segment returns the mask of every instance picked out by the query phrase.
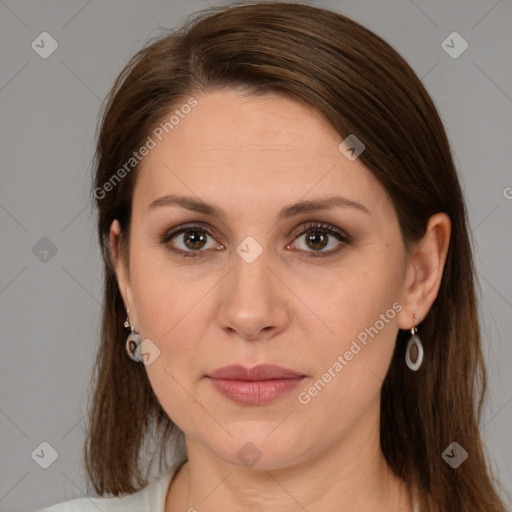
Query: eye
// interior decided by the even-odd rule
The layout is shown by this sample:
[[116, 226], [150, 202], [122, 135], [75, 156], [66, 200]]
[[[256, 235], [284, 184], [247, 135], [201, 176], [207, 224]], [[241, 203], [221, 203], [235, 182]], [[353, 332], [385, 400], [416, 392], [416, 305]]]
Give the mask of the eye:
[[204, 252], [209, 249], [222, 249], [223, 245], [216, 244], [210, 231], [203, 227], [194, 225], [182, 226], [165, 233], [159, 240], [162, 244], [167, 244], [170, 250], [185, 257], [195, 257], [202, 256], [201, 252]]
[[[308, 257], [323, 257], [333, 255], [339, 252], [343, 246], [348, 245], [351, 241], [350, 237], [343, 231], [329, 224], [311, 222], [305, 225], [295, 238], [293, 244], [288, 244], [286, 248], [296, 249], [307, 254]], [[207, 250], [212, 249], [222, 250], [224, 246], [215, 242], [214, 235], [208, 228], [196, 224], [176, 227], [166, 232], [158, 238], [159, 242], [166, 245], [170, 251], [184, 257], [201, 257], [206, 255]], [[304, 236], [304, 241], [297, 246], [296, 241]]]
[[[302, 237], [304, 237], [303, 243], [298, 244], [298, 249], [307, 253], [312, 257], [322, 257], [332, 255], [339, 252], [343, 246], [350, 243], [350, 237], [342, 231], [335, 227], [328, 224], [316, 223], [311, 223], [304, 226], [294, 240], [298, 240]], [[286, 247], [291, 248], [296, 247], [296, 241]], [[328, 248], [328, 250], [323, 249]]]

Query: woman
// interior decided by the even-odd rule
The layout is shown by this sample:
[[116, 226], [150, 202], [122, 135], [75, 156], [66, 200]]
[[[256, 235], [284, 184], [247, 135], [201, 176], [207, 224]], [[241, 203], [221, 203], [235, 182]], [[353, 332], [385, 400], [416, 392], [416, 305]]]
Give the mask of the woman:
[[[431, 99], [410, 66], [382, 39], [345, 16], [306, 5], [270, 2], [214, 9], [195, 18], [179, 30], [153, 42], [132, 58], [115, 83], [104, 112], [98, 143], [93, 192], [98, 210], [98, 234], [105, 265], [104, 315], [84, 458], [90, 482], [101, 498], [83, 498], [49, 508], [52, 512], [63, 510], [254, 511], [328, 510], [426, 512], [505, 511], [483, 453], [478, 424], [486, 382], [477, 316], [476, 283], [464, 202], [444, 129]], [[163, 476], [148, 486], [148, 472], [157, 454]], [[168, 468], [168, 451], [174, 448], [175, 462]]]

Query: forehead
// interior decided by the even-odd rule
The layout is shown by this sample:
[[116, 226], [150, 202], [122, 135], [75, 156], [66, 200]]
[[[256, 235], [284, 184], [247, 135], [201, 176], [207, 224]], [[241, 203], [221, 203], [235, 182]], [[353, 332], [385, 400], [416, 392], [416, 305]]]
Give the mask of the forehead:
[[369, 205], [374, 209], [381, 203], [386, 208], [384, 190], [373, 175], [359, 160], [349, 161], [338, 149], [342, 138], [317, 111], [286, 97], [272, 94], [244, 96], [237, 92], [223, 90], [196, 96], [197, 104], [186, 115], [182, 113], [177, 123], [161, 131], [160, 140], [152, 134], [155, 145], [141, 163], [134, 193], [134, 208], [143, 208], [156, 198], [165, 194], [178, 193], [197, 195], [206, 200], [229, 202], [239, 207], [263, 201], [265, 205], [289, 203], [291, 198], [317, 197], [338, 192]]

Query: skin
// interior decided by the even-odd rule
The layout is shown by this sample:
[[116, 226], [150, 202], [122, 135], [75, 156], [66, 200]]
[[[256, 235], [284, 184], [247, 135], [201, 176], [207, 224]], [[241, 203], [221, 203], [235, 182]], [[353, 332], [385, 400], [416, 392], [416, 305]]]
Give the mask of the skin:
[[[392, 473], [381, 452], [379, 437], [380, 392], [393, 352], [398, 329], [410, 329], [425, 317], [438, 293], [450, 237], [450, 219], [442, 212], [431, 217], [425, 237], [407, 252], [400, 234], [397, 216], [381, 185], [359, 159], [350, 162], [338, 149], [342, 139], [315, 110], [279, 95], [244, 96], [235, 91], [221, 90], [197, 96], [198, 104], [143, 160], [134, 191], [128, 267], [125, 255], [119, 251], [120, 228], [115, 220], [110, 229], [110, 248], [120, 290], [134, 328], [158, 347], [161, 355], [145, 368], [153, 388], [165, 411], [185, 434], [188, 460], [170, 484], [165, 511], [265, 511], [412, 511], [410, 490]], [[234, 403], [217, 392], [204, 375], [222, 366], [238, 363], [250, 367], [260, 363], [273, 363], [307, 375], [295, 391], [266, 405], [250, 406]], [[403, 307], [308, 404], [301, 404], [296, 397], [316, 382], [351, 345], [359, 333], [375, 323], [396, 301]], [[198, 258], [186, 258], [170, 251], [170, 246], [193, 252], [181, 233], [166, 244], [158, 242], [158, 235], [190, 221], [213, 230]], [[307, 256], [316, 252], [305, 235], [297, 236], [303, 225], [314, 220], [343, 229], [353, 240], [345, 245], [331, 235], [323, 253], [340, 248], [338, 253], [323, 258]], [[370, 213], [347, 207], [302, 213], [278, 221], [278, 210], [294, 202], [324, 198], [335, 194], [363, 204]], [[187, 195], [211, 203], [224, 211], [224, 219], [173, 205], [147, 210], [153, 200], [167, 194]], [[248, 264], [235, 249], [249, 235], [264, 249], [254, 262]], [[249, 441], [261, 452], [261, 458], [254, 467], [246, 467], [236, 454]]]

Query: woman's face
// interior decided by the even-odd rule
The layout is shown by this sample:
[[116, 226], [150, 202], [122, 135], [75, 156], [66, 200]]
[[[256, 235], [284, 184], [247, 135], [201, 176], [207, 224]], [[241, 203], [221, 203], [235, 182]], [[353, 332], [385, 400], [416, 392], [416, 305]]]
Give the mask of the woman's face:
[[[342, 139], [316, 112], [292, 100], [275, 95], [245, 97], [233, 91], [218, 91], [195, 97], [198, 103], [160, 140], [152, 134], [156, 145], [143, 160], [134, 191], [130, 240], [130, 267], [117, 266], [119, 284], [132, 324], [146, 343], [148, 377], [162, 406], [187, 437], [235, 465], [258, 459], [259, 468], [277, 468], [308, 460], [341, 443], [378, 436], [380, 389], [392, 356], [398, 329], [413, 326], [413, 311], [404, 304], [410, 267], [394, 210], [383, 188], [358, 159], [350, 160], [338, 149]], [[262, 364], [277, 365], [299, 376], [267, 374], [254, 381], [211, 378], [214, 371], [235, 364], [249, 369]], [[170, 203], [159, 198], [170, 196], [189, 199], [187, 204]], [[114, 251], [119, 227], [116, 220], [111, 229], [111, 243]], [[186, 230], [161, 241], [170, 230], [186, 225]], [[271, 383], [267, 377], [282, 377]]]

